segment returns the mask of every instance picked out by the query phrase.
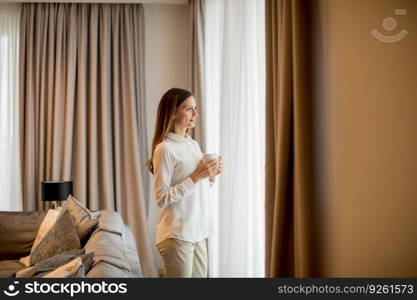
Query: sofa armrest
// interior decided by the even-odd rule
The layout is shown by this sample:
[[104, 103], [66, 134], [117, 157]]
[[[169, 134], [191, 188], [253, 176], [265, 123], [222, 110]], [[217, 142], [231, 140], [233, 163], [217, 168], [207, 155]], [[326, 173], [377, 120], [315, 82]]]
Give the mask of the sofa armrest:
[[125, 225], [125, 241], [124, 241], [126, 253], [126, 257], [130, 266], [132, 277], [143, 277], [143, 275], [137, 249], [135, 240], [132, 232], [130, 227], [127, 225]]
[[122, 217], [117, 212], [107, 211], [101, 211], [98, 228], [93, 233], [87, 242], [85, 246], [86, 253], [93, 252], [95, 253], [92, 269], [87, 273], [87, 277], [105, 278], [114, 277], [140, 277], [141, 274], [138, 255], [133, 237], [129, 228], [123, 223]]

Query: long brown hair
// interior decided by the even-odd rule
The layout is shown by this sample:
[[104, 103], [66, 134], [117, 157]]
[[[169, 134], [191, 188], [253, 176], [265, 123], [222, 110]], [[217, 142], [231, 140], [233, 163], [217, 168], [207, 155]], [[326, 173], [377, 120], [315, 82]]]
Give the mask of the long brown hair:
[[158, 106], [154, 136], [152, 142], [152, 147], [151, 156], [150, 160], [146, 163], [151, 173], [154, 174], [153, 158], [155, 149], [158, 144], [162, 142], [169, 132], [173, 130], [173, 126], [174, 122], [173, 118], [175, 114], [177, 108], [188, 98], [192, 96], [192, 93], [187, 90], [179, 88], [170, 88], [162, 97], [160, 101]]

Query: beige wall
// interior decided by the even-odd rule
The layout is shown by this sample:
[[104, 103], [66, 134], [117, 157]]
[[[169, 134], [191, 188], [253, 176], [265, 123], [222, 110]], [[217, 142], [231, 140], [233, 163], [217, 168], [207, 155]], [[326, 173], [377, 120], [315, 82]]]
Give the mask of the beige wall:
[[[316, 109], [315, 114], [317, 185], [318, 208], [322, 240], [318, 240], [320, 257], [320, 275], [332, 277], [351, 276], [417, 276], [417, 57], [417, 0], [317, 0], [314, 21]], [[407, 37], [398, 43], [384, 43], [376, 40], [370, 33], [375, 27], [382, 33], [389, 34], [383, 29], [382, 21], [391, 15], [398, 21], [397, 34], [403, 27], [409, 32]], [[395, 16], [394, 9], [407, 9], [407, 16]]]

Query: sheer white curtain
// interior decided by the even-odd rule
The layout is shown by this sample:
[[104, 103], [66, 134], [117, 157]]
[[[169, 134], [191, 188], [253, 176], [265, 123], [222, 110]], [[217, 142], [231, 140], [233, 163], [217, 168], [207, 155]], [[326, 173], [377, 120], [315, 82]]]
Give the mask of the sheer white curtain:
[[205, 2], [205, 79], [205, 101], [204, 105], [206, 129], [207, 152], [216, 152], [223, 156], [224, 162], [224, 171], [215, 184], [209, 191], [209, 202], [211, 206], [212, 233], [209, 242], [209, 267], [210, 277], [264, 277], [264, 97], [265, 92], [264, 31], [264, 0], [211, 0]]
[[18, 64], [19, 42], [19, 28], [20, 4], [12, 4], [0, 3], [0, 167], [0, 211], [12, 211], [22, 210], [22, 203], [20, 177], [19, 139], [18, 130], [19, 123], [18, 86]]

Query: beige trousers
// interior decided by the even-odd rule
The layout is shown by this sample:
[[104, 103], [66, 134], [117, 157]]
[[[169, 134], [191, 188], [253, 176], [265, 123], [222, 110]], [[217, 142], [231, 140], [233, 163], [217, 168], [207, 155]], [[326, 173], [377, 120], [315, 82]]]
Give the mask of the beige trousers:
[[157, 248], [164, 262], [164, 277], [197, 278], [208, 278], [207, 263], [207, 239], [194, 243], [171, 238], [160, 242], [162, 243], [157, 244]]

